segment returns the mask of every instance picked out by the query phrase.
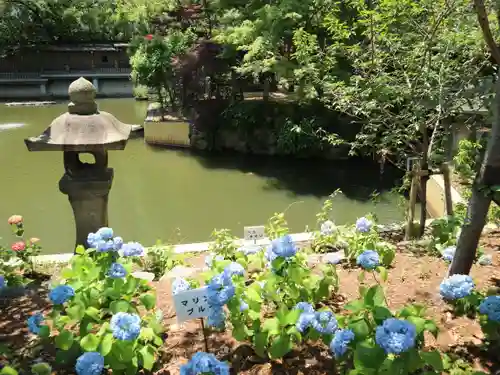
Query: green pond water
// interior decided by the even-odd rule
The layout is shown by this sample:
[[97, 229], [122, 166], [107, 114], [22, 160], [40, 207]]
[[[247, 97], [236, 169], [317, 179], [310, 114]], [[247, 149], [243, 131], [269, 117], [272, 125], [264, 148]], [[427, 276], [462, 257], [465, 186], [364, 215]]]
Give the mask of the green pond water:
[[[125, 150], [110, 152], [109, 164], [116, 172], [109, 200], [109, 212], [110, 226], [127, 241], [132, 240], [151, 246], [156, 240], [179, 242], [192, 242], [207, 241], [213, 228], [230, 228], [235, 235], [242, 236], [244, 225], [262, 225], [275, 212], [286, 210], [291, 230], [295, 232], [303, 231], [306, 225], [314, 226], [315, 216], [327, 195], [340, 188], [345, 194], [336, 197], [332, 218], [338, 224], [348, 223], [370, 211], [376, 213], [382, 223], [396, 222], [403, 219], [403, 211], [398, 205], [399, 197], [389, 191], [400, 177], [388, 170], [381, 176], [378, 165], [355, 160], [347, 161], [319, 161], [255, 157], [231, 154], [199, 156], [185, 151], [154, 148], [147, 145], [141, 138], [130, 140]], [[66, 103], [43, 107], [10, 107], [0, 104], [0, 176], [2, 196], [0, 200], [0, 237], [3, 245], [9, 245], [14, 239], [7, 224], [7, 218], [14, 213], [24, 215], [27, 230], [26, 235], [40, 238], [44, 253], [72, 252], [75, 234], [73, 214], [66, 196], [58, 191], [58, 182], [63, 173], [63, 152], [28, 152], [23, 141], [25, 137], [39, 135], [56, 116], [66, 111]], [[145, 116], [147, 103], [124, 99], [99, 100], [99, 108], [112, 113], [122, 121], [131, 124], [141, 124]], [[380, 203], [374, 204], [369, 198], [374, 190], [380, 191]]]

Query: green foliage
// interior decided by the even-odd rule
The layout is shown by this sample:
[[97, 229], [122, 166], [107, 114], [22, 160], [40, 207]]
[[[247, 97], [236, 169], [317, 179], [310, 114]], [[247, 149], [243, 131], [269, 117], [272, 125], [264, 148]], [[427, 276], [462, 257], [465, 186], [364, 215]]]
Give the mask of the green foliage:
[[467, 139], [462, 139], [459, 143], [457, 153], [453, 159], [455, 168], [455, 172], [457, 172], [459, 177], [463, 183], [467, 184], [471, 184], [472, 180], [475, 175], [476, 165], [476, 161], [479, 154], [483, 146], [482, 146], [480, 142], [474, 142]]
[[[61, 272], [62, 284], [71, 286], [75, 291], [75, 295], [63, 305], [54, 305], [48, 319], [49, 324], [41, 330], [40, 336], [52, 339], [59, 350], [56, 360], [71, 364], [82, 351], [98, 351], [104, 356], [106, 365], [116, 373], [136, 373], [139, 368], [152, 369], [157, 348], [163, 344], [161, 318], [155, 308], [156, 295], [154, 291], [147, 281], [135, 278], [131, 274], [134, 262], [139, 262], [137, 257], [124, 257], [117, 259], [117, 252], [98, 252], [93, 249], [84, 250], [83, 247], [78, 247], [76, 256], [71, 259], [70, 265]], [[119, 312], [125, 312], [139, 315], [141, 319], [141, 332], [137, 339], [129, 341], [118, 340], [113, 336], [110, 325], [111, 316]], [[119, 262], [128, 272], [124, 278], [109, 278], [108, 272], [113, 262]]]
[[167, 272], [179, 265], [185, 265], [185, 255], [176, 253], [173, 246], [169, 245], [164, 245], [158, 242], [155, 246], [148, 248], [147, 255], [145, 262], [145, 269], [147, 272], [151, 272], [155, 274], [155, 278], [157, 279], [163, 276]]
[[130, 61], [132, 69], [132, 78], [135, 83], [149, 87], [155, 90], [161, 105], [165, 105], [163, 98], [162, 91], [165, 90], [170, 107], [175, 111], [179, 109], [179, 97], [175, 83], [174, 64], [177, 58], [186, 53], [192, 46], [197, 36], [189, 29], [185, 31], [174, 30], [170, 30], [165, 36], [155, 36], [149, 39], [142, 36], [135, 39], [130, 48]]
[[215, 254], [220, 255], [227, 259], [235, 260], [235, 257], [237, 253], [236, 251], [238, 247], [234, 241], [238, 238], [230, 234], [230, 230], [226, 229], [222, 229], [220, 230], [214, 230], [211, 235], [212, 240], [209, 246], [209, 252]]
[[276, 239], [285, 235], [288, 233], [288, 224], [285, 218], [285, 213], [274, 213], [274, 215], [269, 219], [265, 229], [266, 236], [270, 239]]
[[457, 241], [459, 232], [463, 223], [463, 216], [447, 216], [437, 219], [433, 220], [430, 225], [431, 233], [431, 241], [429, 245], [431, 251], [434, 252], [441, 253], [444, 248], [455, 245]]
[[341, 190], [337, 190], [328, 197], [324, 202], [322, 208], [318, 214], [316, 214], [317, 224], [317, 229], [313, 234], [311, 245], [311, 249], [315, 252], [327, 252], [339, 245], [340, 237], [339, 229], [335, 225], [330, 219], [330, 215], [333, 208], [333, 200], [337, 194], [341, 194]]

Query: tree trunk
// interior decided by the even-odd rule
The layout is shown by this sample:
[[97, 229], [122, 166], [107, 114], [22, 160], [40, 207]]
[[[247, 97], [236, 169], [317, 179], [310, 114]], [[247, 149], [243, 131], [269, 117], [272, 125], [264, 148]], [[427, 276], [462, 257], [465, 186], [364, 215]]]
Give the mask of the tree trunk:
[[500, 80], [497, 76], [494, 109], [495, 117], [490, 138], [484, 159], [479, 173], [474, 182], [472, 189], [472, 195], [469, 201], [466, 218], [457, 245], [456, 253], [449, 271], [449, 275], [458, 274], [469, 274], [475, 258], [478, 245], [481, 234], [487, 219], [488, 212], [491, 201], [491, 195], [484, 191], [484, 187], [495, 185], [499, 179], [500, 171]]

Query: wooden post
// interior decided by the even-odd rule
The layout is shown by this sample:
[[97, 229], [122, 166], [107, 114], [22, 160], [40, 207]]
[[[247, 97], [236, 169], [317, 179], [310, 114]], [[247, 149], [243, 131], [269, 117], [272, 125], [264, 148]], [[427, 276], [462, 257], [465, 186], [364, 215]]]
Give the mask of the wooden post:
[[449, 216], [453, 216], [453, 203], [451, 195], [451, 188], [450, 173], [449, 164], [447, 163], [443, 163], [440, 168], [443, 175], [444, 184], [445, 206], [446, 210], [446, 214]]
[[416, 204], [418, 187], [419, 181], [419, 167], [416, 163], [412, 168], [411, 175], [411, 184], [409, 202], [409, 207], [407, 219], [407, 223], [405, 233], [405, 240], [409, 240], [412, 236], [415, 213]]

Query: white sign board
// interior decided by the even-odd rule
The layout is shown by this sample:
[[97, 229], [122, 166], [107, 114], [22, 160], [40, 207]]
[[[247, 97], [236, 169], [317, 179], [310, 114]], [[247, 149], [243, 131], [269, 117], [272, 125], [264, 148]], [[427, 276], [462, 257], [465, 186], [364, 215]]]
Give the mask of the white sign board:
[[249, 241], [256, 241], [265, 238], [265, 227], [263, 226], [248, 226], [244, 227], [244, 240]]
[[207, 287], [203, 287], [201, 288], [189, 290], [173, 295], [175, 309], [178, 322], [181, 323], [188, 320], [199, 318], [208, 317], [211, 306], [208, 301], [207, 292]]

